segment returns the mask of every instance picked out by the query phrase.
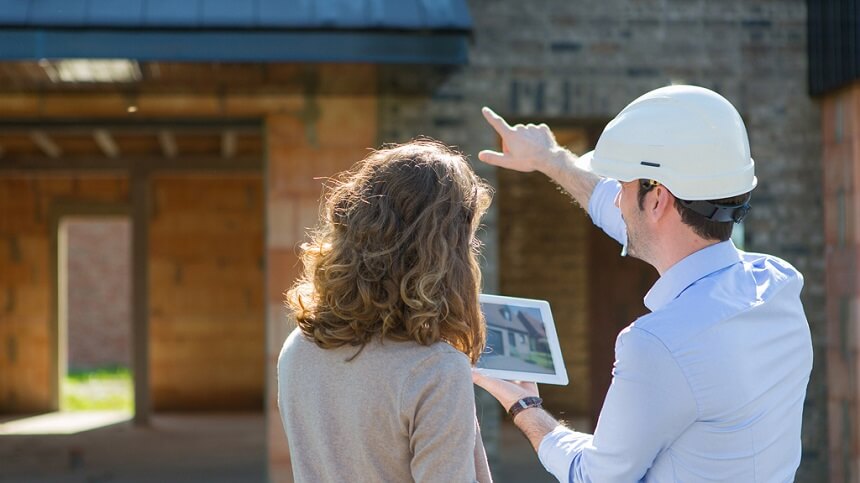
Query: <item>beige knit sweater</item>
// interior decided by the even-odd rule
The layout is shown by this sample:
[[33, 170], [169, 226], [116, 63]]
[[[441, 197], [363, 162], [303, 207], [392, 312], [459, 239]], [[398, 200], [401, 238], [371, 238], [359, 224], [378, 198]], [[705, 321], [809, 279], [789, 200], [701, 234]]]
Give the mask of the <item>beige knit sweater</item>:
[[296, 330], [286, 339], [278, 361], [279, 405], [281, 417], [288, 439], [294, 476], [297, 482], [454, 482], [491, 481], [485, 453], [476, 422], [474, 394], [468, 357], [447, 344], [439, 343], [426, 347], [413, 342], [376, 341], [371, 343], [352, 361], [346, 362], [357, 350], [354, 346], [323, 350]]

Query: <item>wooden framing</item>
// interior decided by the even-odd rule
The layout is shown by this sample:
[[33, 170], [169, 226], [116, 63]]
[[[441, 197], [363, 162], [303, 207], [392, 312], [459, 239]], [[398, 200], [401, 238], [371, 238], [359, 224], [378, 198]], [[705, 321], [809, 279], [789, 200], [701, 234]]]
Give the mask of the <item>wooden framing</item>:
[[[219, 123], [195, 123], [170, 122], [129, 123], [72, 123], [68, 122], [7, 124], [0, 122], [0, 132], [14, 131], [29, 134], [46, 156], [32, 157], [5, 157], [0, 164], [0, 175], [79, 175], [83, 173], [108, 173], [129, 177], [131, 204], [57, 202], [49, 208], [51, 281], [52, 285], [50, 333], [51, 361], [50, 404], [59, 409], [60, 377], [66, 370], [66, 323], [64, 319], [67, 307], [65, 278], [60, 267], [65, 263], [60, 227], [63, 219], [69, 216], [115, 216], [130, 217], [132, 226], [132, 370], [134, 377], [135, 423], [141, 425], [149, 424], [151, 412], [151, 393], [149, 385], [149, 225], [151, 198], [151, 179], [155, 173], [261, 173], [264, 163], [261, 157], [236, 156], [236, 137], [237, 133], [260, 132], [260, 122]], [[158, 137], [165, 157], [124, 157], [109, 133], [149, 131]], [[220, 155], [179, 157], [173, 133], [178, 132], [216, 132], [222, 135]], [[106, 157], [101, 158], [64, 156], [48, 134], [57, 131], [64, 133], [90, 133]]]

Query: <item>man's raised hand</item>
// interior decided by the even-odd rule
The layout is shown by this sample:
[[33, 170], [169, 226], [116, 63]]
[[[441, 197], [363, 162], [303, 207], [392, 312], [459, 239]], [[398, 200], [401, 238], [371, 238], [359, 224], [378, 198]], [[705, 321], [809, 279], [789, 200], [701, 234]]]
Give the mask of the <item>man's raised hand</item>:
[[482, 113], [487, 121], [501, 137], [502, 143], [502, 152], [487, 150], [481, 151], [478, 156], [480, 160], [489, 164], [518, 171], [527, 172], [536, 170], [545, 172], [552, 161], [552, 155], [560, 149], [549, 127], [545, 124], [536, 125], [532, 124], [525, 125], [519, 124], [512, 127], [504, 119], [489, 108], [484, 106]]

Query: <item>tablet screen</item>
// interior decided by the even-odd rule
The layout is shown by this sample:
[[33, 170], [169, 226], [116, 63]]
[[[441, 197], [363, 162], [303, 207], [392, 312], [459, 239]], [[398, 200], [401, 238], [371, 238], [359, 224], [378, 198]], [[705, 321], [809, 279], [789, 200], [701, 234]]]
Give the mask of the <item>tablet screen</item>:
[[486, 347], [477, 365], [484, 373], [505, 379], [520, 380], [560, 384], [567, 384], [567, 378], [555, 329], [548, 303], [546, 301], [489, 295], [481, 295], [481, 308], [486, 321], [487, 331]]

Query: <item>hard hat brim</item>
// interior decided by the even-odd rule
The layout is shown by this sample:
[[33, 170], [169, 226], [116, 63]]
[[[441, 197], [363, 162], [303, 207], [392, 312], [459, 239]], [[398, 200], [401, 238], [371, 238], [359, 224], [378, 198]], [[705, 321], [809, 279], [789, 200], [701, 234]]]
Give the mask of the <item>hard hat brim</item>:
[[626, 176], [617, 172], [608, 172], [600, 167], [600, 163], [594, 163], [594, 149], [577, 158], [574, 163], [576, 167], [585, 171], [601, 177], [615, 179], [624, 182], [632, 181], [639, 178], [636, 176]]
[[[757, 179], [754, 174], [754, 162], [750, 158], [750, 164], [740, 172], [730, 172], [717, 175], [678, 177], [665, 172], [659, 173], [651, 172], [652, 167], [632, 166], [614, 161], [594, 158], [595, 151], [590, 151], [577, 158], [574, 163], [577, 168], [604, 178], [610, 178], [622, 182], [628, 182], [640, 179], [653, 179], [666, 186], [673, 195], [679, 198], [687, 200], [710, 200], [728, 198], [752, 191], [757, 185]], [[733, 181], [739, 178], [743, 178], [740, 187]], [[715, 181], [724, 189], [714, 190]], [[719, 183], [719, 179], [729, 179], [729, 183]], [[690, 186], [685, 191], [681, 186]]]

